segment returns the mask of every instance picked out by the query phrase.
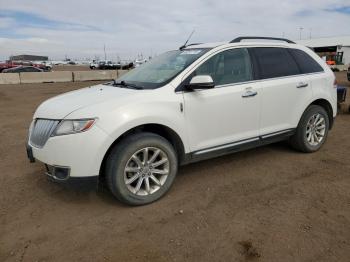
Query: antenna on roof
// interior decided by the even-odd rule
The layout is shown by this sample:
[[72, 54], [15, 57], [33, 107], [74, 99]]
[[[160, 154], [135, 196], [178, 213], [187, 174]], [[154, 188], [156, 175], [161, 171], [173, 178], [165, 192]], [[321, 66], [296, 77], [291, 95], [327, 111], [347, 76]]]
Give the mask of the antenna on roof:
[[195, 30], [193, 30], [184, 44], [185, 45], [182, 45], [179, 49], [179, 50], [183, 50], [187, 45], [188, 42], [192, 36], [194, 34]]

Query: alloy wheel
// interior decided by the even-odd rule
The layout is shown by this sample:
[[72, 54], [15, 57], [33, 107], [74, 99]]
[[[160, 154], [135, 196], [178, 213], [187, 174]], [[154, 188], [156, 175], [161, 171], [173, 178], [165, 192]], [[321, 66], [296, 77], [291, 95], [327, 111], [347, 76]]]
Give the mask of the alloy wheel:
[[139, 150], [132, 155], [129, 159], [124, 169], [124, 182], [129, 191], [136, 195], [141, 196], [146, 196], [154, 193], [162, 187], [166, 181], [169, 174], [169, 160], [167, 154], [162, 150], [158, 148], [154, 147], [146, 147]]
[[309, 120], [306, 127], [306, 136], [308, 143], [312, 146], [318, 146], [323, 140], [325, 136], [326, 130], [326, 126], [325, 117], [321, 114], [317, 113], [317, 114], [312, 115]]

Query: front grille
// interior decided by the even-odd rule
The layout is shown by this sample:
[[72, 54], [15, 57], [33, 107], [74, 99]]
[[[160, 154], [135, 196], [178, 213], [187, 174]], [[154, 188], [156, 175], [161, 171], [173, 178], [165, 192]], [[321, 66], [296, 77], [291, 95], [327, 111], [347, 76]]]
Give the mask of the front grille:
[[58, 120], [36, 119], [30, 135], [30, 141], [31, 145], [36, 146], [34, 147], [42, 148], [45, 144], [57, 126], [59, 122]]

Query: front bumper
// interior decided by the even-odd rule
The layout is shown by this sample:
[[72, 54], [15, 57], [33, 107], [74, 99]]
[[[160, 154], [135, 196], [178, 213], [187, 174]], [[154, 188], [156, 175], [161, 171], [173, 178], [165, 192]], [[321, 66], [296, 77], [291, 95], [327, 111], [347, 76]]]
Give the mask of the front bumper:
[[26, 150], [28, 159], [29, 159], [30, 163], [34, 163], [35, 162], [35, 158], [34, 158], [32, 149], [29, 145], [27, 140], [26, 146]]
[[47, 170], [46, 174], [51, 178], [57, 181], [62, 181], [74, 178], [98, 177], [100, 171], [100, 167], [104, 156], [108, 148], [109, 136], [101, 129], [96, 125], [89, 130], [85, 132], [75, 134], [50, 137], [42, 148], [35, 147], [28, 141], [26, 148], [28, 157], [31, 163], [37, 160], [43, 163], [47, 166]]
[[88, 191], [92, 189], [97, 189], [98, 187], [99, 176], [79, 177], [70, 177], [70, 168], [65, 167], [49, 166], [45, 164], [46, 170], [45, 174], [46, 174], [49, 179], [50, 180], [54, 182], [59, 183], [72, 188], [80, 190], [86, 190]]

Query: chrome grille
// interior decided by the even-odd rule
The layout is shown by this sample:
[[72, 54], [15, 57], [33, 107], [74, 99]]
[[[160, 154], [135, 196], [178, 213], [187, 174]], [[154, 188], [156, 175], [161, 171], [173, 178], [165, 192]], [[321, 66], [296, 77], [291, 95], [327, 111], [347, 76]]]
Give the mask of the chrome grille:
[[57, 126], [59, 122], [58, 120], [36, 119], [38, 120], [35, 120], [34, 126], [31, 132], [30, 137], [30, 141], [31, 145], [36, 146], [34, 147], [42, 148], [45, 144]]

